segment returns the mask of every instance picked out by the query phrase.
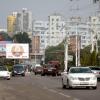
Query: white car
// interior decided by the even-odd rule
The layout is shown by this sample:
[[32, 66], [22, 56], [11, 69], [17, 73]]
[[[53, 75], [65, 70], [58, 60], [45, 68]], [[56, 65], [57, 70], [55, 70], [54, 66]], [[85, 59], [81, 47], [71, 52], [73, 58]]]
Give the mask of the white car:
[[5, 66], [0, 66], [0, 78], [4, 78], [5, 79], [10, 80], [11, 76], [11, 74]]
[[93, 73], [89, 67], [71, 67], [68, 72], [63, 72], [62, 75], [62, 87], [65, 88], [69, 88], [80, 87], [84, 87], [88, 88], [92, 87], [94, 89], [98, 88], [97, 87], [97, 78], [94, 73]]

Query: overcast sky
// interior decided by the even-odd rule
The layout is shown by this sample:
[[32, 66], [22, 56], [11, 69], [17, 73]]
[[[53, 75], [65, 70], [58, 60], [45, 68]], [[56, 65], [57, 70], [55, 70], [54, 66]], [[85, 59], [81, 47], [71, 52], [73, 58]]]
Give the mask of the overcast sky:
[[[47, 20], [49, 15], [56, 12], [57, 13], [59, 13], [63, 15], [64, 17], [79, 15], [84, 17], [85, 16], [93, 15], [96, 9], [95, 8], [97, 7], [95, 3], [93, 6], [92, 1], [93, 0], [71, 0], [73, 1], [69, 0], [0, 0], [0, 27], [2, 28], [6, 28], [6, 24], [7, 16], [11, 14], [12, 12], [17, 11], [21, 11], [23, 7], [24, 8], [26, 8], [31, 11], [32, 11], [33, 17], [34, 19], [39, 20]], [[80, 9], [81, 10], [77, 11], [75, 9], [78, 5]]]

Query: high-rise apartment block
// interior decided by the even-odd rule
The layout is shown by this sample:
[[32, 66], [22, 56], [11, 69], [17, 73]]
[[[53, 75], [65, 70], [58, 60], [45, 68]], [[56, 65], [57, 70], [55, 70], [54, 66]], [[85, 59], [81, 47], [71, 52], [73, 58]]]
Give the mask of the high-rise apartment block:
[[13, 35], [18, 33], [19, 32], [25, 32], [29, 34], [30, 38], [32, 37], [32, 12], [27, 10], [26, 8], [23, 8], [22, 11], [14, 13], [13, 14], [8, 16], [7, 19], [7, 30], [9, 35]]
[[90, 45], [90, 41], [91, 35], [89, 31], [89, 28], [87, 24], [87, 21], [84, 20], [80, 17], [72, 17], [69, 19], [68, 20], [66, 23], [66, 30], [67, 34], [69, 37], [72, 36], [79, 36], [81, 39], [81, 46], [80, 44], [81, 48], [82, 49], [87, 46]]
[[15, 26], [16, 16], [17, 13], [15, 12], [13, 12], [13, 14], [8, 16], [7, 19], [7, 29], [8, 35], [12, 37], [13, 35]]
[[50, 15], [49, 18], [49, 32], [50, 40], [49, 45], [51, 46], [55, 46], [62, 42], [63, 38], [64, 40], [65, 34], [65, 28], [64, 30], [60, 30], [65, 26], [65, 22], [62, 20], [62, 16], [59, 14], [53, 13], [55, 14]]
[[26, 8], [22, 8], [24, 9], [20, 12], [17, 12], [15, 24], [15, 33], [22, 32], [27, 32], [31, 38], [32, 34], [32, 12], [28, 11]]

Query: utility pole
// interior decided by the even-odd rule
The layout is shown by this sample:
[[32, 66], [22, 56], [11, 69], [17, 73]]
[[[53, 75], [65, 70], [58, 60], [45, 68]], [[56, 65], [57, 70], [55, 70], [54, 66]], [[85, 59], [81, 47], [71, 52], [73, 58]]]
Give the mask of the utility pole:
[[76, 25], [76, 53], [75, 52], [76, 56], [76, 68], [78, 65], [78, 45], [77, 44], [78, 40], [77, 39], [78, 39], [77, 34], [78, 36], [78, 32], [77, 28], [78, 30], [78, 25]]
[[65, 56], [64, 61], [65, 67], [64, 71], [67, 71], [68, 65], [68, 37], [66, 35], [65, 40], [65, 54], [64, 52]]
[[[75, 64], [77, 66], [75, 67], [80, 66], [80, 48], [79, 41], [78, 28], [78, 23], [79, 25], [78, 20], [78, 16], [76, 14], [76, 36], [75, 34], [76, 38], [75, 36], [76, 44], [75, 42], [76, 45], [75, 50], [76, 48], [75, 53], [75, 59], [76, 57]], [[76, 6], [71, 6], [73, 7], [75, 8], [71, 8], [71, 11], [77, 11], [77, 13], [80, 9], [78, 4], [79, 0], [71, 0], [71, 2], [76, 1]], [[75, 5], [75, 4], [74, 3], [74, 5]]]

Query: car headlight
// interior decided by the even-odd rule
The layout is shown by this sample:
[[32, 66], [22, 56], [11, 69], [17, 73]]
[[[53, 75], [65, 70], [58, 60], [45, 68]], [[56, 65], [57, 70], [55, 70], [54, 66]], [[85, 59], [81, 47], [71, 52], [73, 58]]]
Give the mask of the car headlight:
[[71, 75], [70, 79], [73, 80], [77, 80], [79, 78], [75, 77], [72, 77]]
[[7, 72], [7, 75], [10, 75], [10, 72]]
[[24, 73], [24, 71], [20, 72], [23, 73]]
[[16, 71], [13, 72], [16, 73]]
[[92, 79], [90, 80], [96, 80], [98, 78], [95, 76], [90, 78]]

